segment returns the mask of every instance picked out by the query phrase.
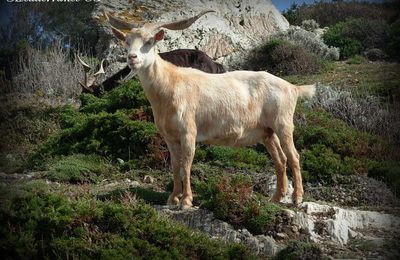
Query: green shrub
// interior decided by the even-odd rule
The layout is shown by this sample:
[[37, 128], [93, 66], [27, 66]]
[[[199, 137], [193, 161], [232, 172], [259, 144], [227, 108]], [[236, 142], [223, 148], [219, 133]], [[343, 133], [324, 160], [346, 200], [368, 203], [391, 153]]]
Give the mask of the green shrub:
[[105, 162], [104, 158], [97, 155], [90, 155], [74, 154], [74, 155], [62, 157], [57, 160], [52, 160], [47, 163], [48, 172], [43, 176], [50, 180], [59, 182], [80, 183], [95, 183], [99, 181], [100, 177], [104, 178], [111, 175], [117, 171], [109, 164]]
[[[250, 148], [238, 147], [210, 146], [205, 148], [205, 160], [210, 162], [215, 165], [245, 169], [255, 171], [259, 171], [263, 169], [267, 165], [268, 161], [266, 154], [259, 153], [253, 149]], [[199, 153], [201, 154], [204, 152], [200, 151], [199, 152], [196, 158], [200, 157]]]
[[98, 113], [102, 111], [112, 113], [118, 110], [127, 109], [136, 109], [143, 108], [148, 112], [150, 108], [150, 105], [146, 98], [141, 85], [139, 81], [135, 80], [130, 80], [124, 82], [117, 87], [112, 90], [101, 97], [96, 97], [90, 94], [82, 94], [80, 98], [81, 98], [82, 104], [81, 112], [88, 113]]
[[348, 165], [346, 161], [342, 160], [339, 154], [335, 153], [330, 149], [321, 144], [311, 145], [310, 149], [304, 150], [302, 154], [302, 166], [303, 170], [302, 172], [303, 176], [306, 181], [324, 181], [331, 182], [334, 175], [339, 174], [351, 174], [356, 171], [352, 169], [352, 165]]
[[195, 189], [201, 206], [212, 210], [215, 216], [220, 219], [225, 220], [237, 227], [246, 227], [247, 229], [255, 234], [262, 234], [267, 231], [274, 218], [275, 213], [279, 212], [282, 209], [276, 205], [266, 203], [262, 198], [258, 197], [253, 194], [253, 185], [251, 180], [248, 176], [236, 175], [231, 178], [226, 175], [208, 178], [207, 182], [196, 182]]
[[374, 160], [383, 161], [390, 160], [390, 146], [379, 138], [366, 133], [355, 130], [339, 119], [333, 117], [323, 110], [317, 109], [312, 110], [301, 105], [297, 106], [297, 113], [303, 115], [307, 123], [299, 125], [295, 128], [294, 136], [296, 148], [300, 151], [303, 177], [310, 182], [322, 181], [330, 183], [334, 182], [333, 177], [338, 174], [342, 175], [358, 173], [359, 174], [365, 174], [371, 166], [369, 161]]
[[249, 69], [258, 70], [267, 70], [271, 73], [279, 75], [306, 74], [315, 73], [321, 69], [322, 64], [316, 56], [310, 53], [301, 45], [295, 45], [284, 40], [272, 39], [263, 46], [253, 51], [250, 60], [251, 64], [247, 64]]
[[104, 156], [108, 156], [115, 159], [120, 158], [126, 161], [133, 159], [138, 159], [153, 152], [159, 148], [152, 145], [157, 138], [157, 131], [153, 123], [142, 121], [132, 121], [124, 112], [118, 111], [114, 113], [102, 112], [98, 114], [91, 114], [76, 118], [77, 120], [72, 127], [64, 129], [57, 134], [48, 139], [39, 149], [33, 157], [33, 162], [37, 162], [48, 156], [57, 155], [66, 155], [74, 153], [97, 154]]
[[343, 22], [340, 22], [329, 28], [323, 36], [324, 40], [328, 45], [338, 47], [341, 49], [341, 58], [347, 58], [359, 54], [364, 50], [368, 49], [377, 48], [384, 49], [387, 38], [388, 30], [389, 28], [386, 22], [382, 20], [358, 19], [350, 19]]
[[367, 61], [365, 57], [364, 59], [364, 57], [359, 55], [356, 55], [346, 60], [346, 63], [349, 64], [361, 64], [366, 62]]
[[385, 163], [379, 162], [372, 162], [368, 171], [368, 176], [371, 177], [382, 180], [391, 188], [396, 196], [400, 196], [400, 164], [397, 162], [383, 162]]
[[386, 50], [389, 55], [391, 59], [399, 61], [400, 59], [400, 53], [399, 49], [400, 43], [400, 19], [397, 20], [397, 21], [390, 25], [389, 31], [388, 34], [388, 41], [387, 45]]
[[271, 229], [273, 229], [275, 214], [281, 211], [281, 208], [275, 204], [268, 204], [261, 206], [257, 204], [253, 203], [245, 208], [245, 214], [246, 218], [244, 226], [252, 233], [255, 234], [264, 234]]
[[374, 20], [383, 20], [390, 22], [397, 17], [398, 13], [395, 11], [399, 9], [399, 3], [395, 1], [387, 1], [383, 4], [372, 3], [356, 1], [334, 1], [330, 2], [322, 1], [313, 1], [315, 3], [299, 5], [293, 4], [290, 8], [283, 12], [283, 14], [288, 20], [290, 24], [297, 25], [301, 25], [304, 20], [314, 19], [321, 27], [332, 26], [339, 22], [344, 21], [350, 18], [360, 18]]
[[297, 259], [308, 260], [320, 259], [323, 257], [322, 252], [320, 248], [317, 244], [304, 242], [300, 241], [295, 241], [290, 243], [287, 247], [282, 250], [276, 255], [274, 259], [277, 260], [293, 260]]
[[57, 109], [58, 118], [62, 130], [52, 136], [42, 145], [38, 149], [30, 160], [33, 165], [41, 165], [44, 158], [56, 155], [68, 155], [74, 153], [93, 154], [97, 154], [115, 159], [119, 158], [128, 163], [125, 167], [136, 166], [155, 163], [159, 165], [165, 155], [161, 150], [162, 139], [157, 135], [157, 131], [153, 123], [141, 120], [145, 119], [149, 120], [152, 118], [151, 109], [140, 84], [137, 80], [132, 80], [123, 83], [102, 97], [96, 97], [90, 94], [81, 94], [82, 106], [79, 111], [71, 106], [65, 106]]
[[100, 201], [87, 196], [74, 199], [61, 194], [48, 192], [43, 189], [31, 188], [24, 190], [22, 194], [3, 200], [0, 209], [0, 221], [8, 224], [0, 226], [0, 249], [3, 257], [13, 259], [26, 258], [43, 259], [63, 258], [67, 259], [72, 257], [86, 259], [101, 258], [134, 259], [138, 258], [151, 259], [191, 259], [195, 258], [210, 259], [226, 259], [236, 253], [236, 258], [252, 258], [251, 254], [241, 245], [230, 243], [225, 243], [219, 240], [210, 239], [205, 235], [192, 231], [180, 224], [172, 221], [168, 218], [159, 214], [152, 208], [140, 202], [124, 201]]

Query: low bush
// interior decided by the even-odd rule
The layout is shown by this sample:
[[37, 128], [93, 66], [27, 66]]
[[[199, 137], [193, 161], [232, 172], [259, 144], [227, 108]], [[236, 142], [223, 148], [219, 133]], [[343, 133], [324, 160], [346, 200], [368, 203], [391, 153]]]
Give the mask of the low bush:
[[84, 113], [98, 113], [102, 111], [112, 113], [118, 110], [127, 109], [127, 110], [134, 109], [143, 109], [146, 111], [151, 111], [150, 105], [144, 93], [141, 85], [139, 81], [135, 80], [130, 80], [122, 83], [118, 87], [107, 93], [101, 97], [96, 97], [91, 94], [82, 94], [80, 98], [82, 102], [82, 107], [80, 111]]
[[220, 219], [225, 220], [237, 227], [245, 227], [254, 234], [262, 234], [266, 233], [274, 219], [274, 215], [282, 209], [279, 206], [265, 202], [262, 198], [256, 196], [253, 192], [253, 186], [251, 178], [241, 175], [237, 175], [231, 178], [226, 175], [216, 177], [212, 177], [207, 180], [207, 182], [200, 182], [196, 183], [195, 188], [201, 206], [212, 210], [216, 217]]
[[304, 30], [312, 32], [317, 30], [321, 28], [320, 27], [318, 23], [313, 19], [308, 19], [310, 20], [303, 20], [301, 23], [301, 28], [306, 29]]
[[304, 20], [314, 19], [317, 23], [323, 27], [336, 25], [336, 23], [344, 21], [350, 18], [360, 18], [374, 20], [384, 20], [391, 23], [398, 15], [399, 5], [397, 1], [386, 1], [382, 4], [354, 1], [334, 1], [330, 2], [322, 1], [317, 1], [311, 4], [307, 4], [299, 5], [293, 4], [290, 8], [283, 12], [283, 14], [288, 20], [291, 25], [301, 25]]
[[215, 258], [224, 259], [252, 258], [253, 256], [242, 245], [211, 239], [200, 233], [194, 232], [162, 215], [158, 214], [155, 210], [141, 202], [136, 201], [133, 197], [126, 197], [117, 201], [100, 201], [86, 195], [75, 198], [71, 198], [58, 192], [50, 192], [45, 189], [47, 185], [43, 182], [36, 185], [23, 188], [18, 193], [14, 191], [12, 198], [2, 198], [2, 203], [0, 207], [0, 221], [8, 224], [0, 226], [0, 251], [5, 259], [30, 258], [34, 259], [73, 258], [91, 259], [95, 258], [112, 259], [134, 259], [138, 258], [151, 259], [192, 259], [196, 258], [211, 259]]
[[400, 53], [399, 49], [400, 43], [400, 19], [397, 20], [397, 21], [391, 24], [389, 30], [388, 35], [388, 39], [386, 48], [386, 52], [390, 55], [389, 56], [390, 59], [399, 61], [400, 59]]
[[151, 109], [139, 82], [134, 80], [124, 83], [103, 96], [99, 98], [89, 94], [84, 94], [81, 96], [82, 106], [79, 111], [71, 106], [65, 106], [57, 109], [61, 131], [51, 136], [44, 144], [40, 146], [31, 160], [34, 165], [40, 164], [47, 156], [63, 155], [67, 155], [75, 153], [92, 154], [96, 154], [108, 157], [112, 159], [120, 159], [124, 162], [129, 162], [124, 167], [151, 165], [163, 164], [167, 155], [161, 139], [154, 124], [141, 118], [135, 118], [135, 113], [142, 112], [147, 120], [152, 119]]
[[319, 246], [316, 244], [308, 242], [297, 241], [293, 241], [285, 248], [279, 252], [278, 253], [274, 258], [276, 260], [293, 260], [298, 259], [307, 260], [322, 259], [323, 254]]
[[200, 157], [205, 158], [201, 160], [212, 163], [210, 164], [226, 167], [233, 167], [241, 169], [245, 169], [253, 171], [261, 171], [268, 163], [268, 158], [266, 154], [260, 153], [255, 150], [250, 148], [238, 147], [209, 146], [204, 149], [198, 149], [197, 154], [198, 162]]
[[385, 138], [390, 142], [397, 143], [400, 136], [397, 130], [400, 125], [400, 118], [397, 106], [384, 104], [381, 99], [373, 95], [369, 94], [369, 92], [375, 93], [381, 96], [388, 96], [385, 99], [396, 95], [396, 89], [397, 81], [387, 81], [384, 85], [369, 91], [361, 91], [357, 95], [347, 90], [342, 90], [324, 85], [319, 85], [317, 89], [316, 96], [310, 103], [314, 107], [321, 107], [326, 111], [345, 122], [350, 126], [361, 131], [381, 136]]
[[[37, 146], [43, 142], [50, 136], [59, 130], [58, 122], [58, 113], [52, 107], [24, 107], [15, 108], [1, 109], [0, 116], [1, 127], [0, 128], [0, 157], [10, 155], [15, 153], [17, 157], [23, 159], [25, 165], [27, 154], [31, 153]], [[0, 160], [0, 170], [5, 172], [22, 171], [23, 169], [9, 165], [9, 160]]]
[[390, 187], [396, 196], [400, 196], [400, 164], [397, 162], [393, 162], [379, 163], [375, 162], [373, 163], [372, 163], [368, 172], [368, 176], [371, 177], [382, 180]]
[[366, 62], [367, 61], [365, 57], [364, 59], [364, 57], [359, 55], [356, 55], [346, 60], [346, 63], [349, 64], [361, 64]]
[[359, 54], [364, 50], [375, 48], [385, 49], [389, 27], [387, 23], [382, 20], [360, 19], [350, 19], [343, 22], [340, 22], [329, 28], [323, 36], [324, 41], [331, 46], [339, 47], [341, 51], [341, 58], [347, 58]]
[[305, 149], [302, 153], [302, 174], [305, 181], [316, 182], [333, 182], [333, 177], [337, 174], [352, 174], [356, 172], [353, 168], [353, 165], [349, 164], [346, 160], [342, 159], [340, 155], [334, 152], [329, 148], [322, 144], [314, 144], [309, 149]]
[[296, 26], [292, 26], [287, 30], [278, 33], [274, 35], [275, 38], [286, 41], [294, 45], [304, 47], [308, 52], [313, 54], [324, 60], [339, 60], [340, 51], [338, 47], [330, 47], [326, 45], [321, 36], [323, 32], [318, 32], [322, 29], [315, 28], [318, 24], [310, 22], [306, 22], [304, 25], [308, 30]]
[[97, 183], [102, 179], [106, 178], [116, 172], [113, 166], [105, 161], [103, 157], [96, 155], [90, 155], [74, 154], [74, 155], [62, 157], [56, 160], [52, 160], [47, 162], [47, 166], [48, 170], [43, 177], [45, 177], [52, 181], [62, 182], [77, 183]]
[[288, 41], [277, 39], [271, 39], [264, 45], [254, 50], [250, 55], [251, 64], [247, 64], [248, 68], [254, 70], [266, 70], [274, 74], [278, 75], [309, 74], [314, 73], [320, 70], [322, 66], [322, 62], [314, 55], [308, 52], [304, 47], [290, 43]]
[[294, 136], [296, 147], [301, 152], [302, 174], [305, 179], [313, 182], [317, 182], [321, 181], [330, 183], [334, 182], [334, 175], [353, 174], [367, 174], [371, 166], [371, 161], [381, 164], [386, 161], [395, 160], [396, 156], [391, 146], [380, 138], [354, 129], [341, 120], [334, 117], [321, 109], [315, 108], [311, 109], [301, 105], [297, 107], [297, 116], [304, 118], [297, 125], [295, 129]]
[[64, 129], [50, 138], [41, 146], [33, 157], [33, 162], [39, 162], [48, 156], [59, 155], [66, 155], [74, 153], [97, 154], [115, 159], [119, 158], [125, 161], [141, 158], [154, 152], [159, 148], [155, 144], [158, 138], [156, 129], [153, 123], [142, 121], [132, 121], [124, 112], [118, 111], [114, 113], [102, 112], [98, 114], [90, 114], [82, 117], [81, 120], [76, 121], [72, 127]]

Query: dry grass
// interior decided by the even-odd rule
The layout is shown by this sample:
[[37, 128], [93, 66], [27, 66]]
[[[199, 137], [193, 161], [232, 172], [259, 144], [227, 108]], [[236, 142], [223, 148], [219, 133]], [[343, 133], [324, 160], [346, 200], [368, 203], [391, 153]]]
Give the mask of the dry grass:
[[39, 48], [28, 47], [26, 51], [20, 56], [13, 73], [12, 81], [7, 83], [3, 79], [2, 90], [3, 94], [2, 101], [3, 104], [17, 101], [21, 101], [20, 96], [25, 97], [23, 103], [34, 103], [39, 100], [50, 105], [55, 106], [68, 103], [74, 103], [77, 96], [81, 93], [81, 88], [78, 84], [78, 79], [82, 78], [82, 69], [77, 61], [71, 61], [70, 55], [67, 49], [63, 47], [61, 42], [56, 41], [52, 46], [44, 50]]

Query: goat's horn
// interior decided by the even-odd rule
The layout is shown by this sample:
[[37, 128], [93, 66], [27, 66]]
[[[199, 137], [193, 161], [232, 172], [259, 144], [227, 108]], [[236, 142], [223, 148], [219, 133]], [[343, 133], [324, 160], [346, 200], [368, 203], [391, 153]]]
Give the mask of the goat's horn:
[[85, 72], [89, 72], [91, 68], [90, 66], [81, 59], [79, 55], [77, 55], [78, 60], [80, 63], [84, 68]]
[[204, 11], [193, 17], [185, 19], [170, 23], [146, 23], [143, 27], [148, 30], [151, 31], [155, 30], [159, 28], [164, 28], [172, 30], [182, 30], [187, 28], [191, 25], [202, 16], [210, 12], [216, 12], [213, 10], [206, 10], [208, 11]]
[[115, 17], [109, 14], [104, 10], [103, 11], [103, 12], [106, 18], [112, 26], [118, 29], [123, 30], [131, 30], [131, 29], [140, 27], [144, 24], [142, 23], [128, 22], [121, 19]]
[[95, 76], [99, 74], [104, 74], [105, 72], [103, 67], [104, 59], [103, 59], [100, 64], [100, 66], [99, 70], [95, 73], [92, 75]]

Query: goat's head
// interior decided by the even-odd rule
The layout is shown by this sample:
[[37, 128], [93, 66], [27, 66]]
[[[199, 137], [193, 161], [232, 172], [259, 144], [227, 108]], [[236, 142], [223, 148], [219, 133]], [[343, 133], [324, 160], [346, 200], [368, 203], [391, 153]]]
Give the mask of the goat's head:
[[93, 68], [85, 62], [82, 59], [78, 54], [77, 56], [78, 60], [81, 65], [82, 65], [84, 73], [84, 82], [79, 81], [79, 82], [83, 89], [84, 89], [90, 92], [93, 92], [93, 86], [95, 85], [97, 78], [98, 75], [106, 73], [105, 72], [103, 67], [104, 59], [100, 62], [100, 67], [98, 71], [97, 72], [93, 72]]
[[[209, 12], [214, 12], [212, 9], [207, 11], [204, 11], [193, 17], [169, 23], [137, 23], [127, 22], [112, 16], [104, 12], [105, 16], [112, 26], [112, 31], [117, 38], [123, 42], [128, 51], [127, 62], [130, 68], [135, 72], [139, 71], [141, 68], [145, 68], [152, 64], [156, 57], [156, 49], [155, 47], [158, 42], [163, 39], [165, 33], [162, 28], [173, 30], [182, 30], [187, 28], [203, 15]], [[128, 32], [124, 32], [121, 30], [127, 30]]]

